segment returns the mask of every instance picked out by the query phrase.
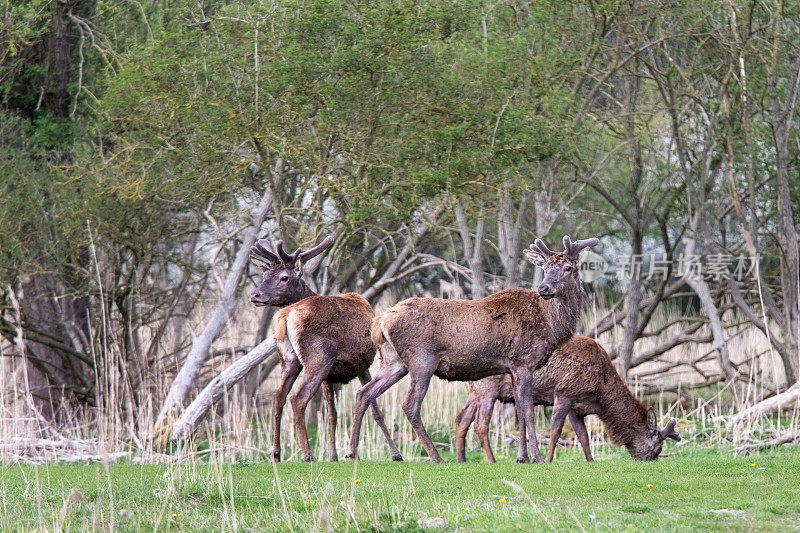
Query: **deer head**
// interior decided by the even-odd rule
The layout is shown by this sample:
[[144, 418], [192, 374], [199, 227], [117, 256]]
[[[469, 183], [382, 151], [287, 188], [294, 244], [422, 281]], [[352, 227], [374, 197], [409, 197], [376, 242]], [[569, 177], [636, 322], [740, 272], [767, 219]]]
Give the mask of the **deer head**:
[[282, 241], [277, 241], [274, 252], [270, 250], [268, 241], [264, 239], [259, 240], [251, 249], [250, 260], [263, 272], [261, 284], [250, 294], [250, 302], [258, 306], [264, 306], [268, 305], [279, 306], [289, 305], [314, 294], [302, 279], [302, 267], [304, 263], [327, 250], [333, 242], [333, 238], [328, 236], [321, 243], [305, 252], [298, 248], [294, 253], [288, 254], [284, 251]]
[[646, 430], [630, 444], [626, 446], [634, 460], [656, 460], [661, 452], [664, 440], [670, 438], [676, 441], [680, 441], [681, 437], [675, 428], [677, 421], [675, 418], [671, 418], [663, 428], [659, 428], [656, 421], [656, 415], [652, 407], [648, 412]]
[[569, 288], [580, 287], [578, 265], [580, 253], [583, 249], [592, 247], [600, 243], [597, 238], [586, 239], [572, 242], [569, 236], [563, 236], [564, 252], [552, 252], [541, 239], [536, 239], [534, 244], [524, 251], [525, 256], [530, 262], [544, 270], [545, 275], [543, 280], [537, 289], [540, 296], [544, 299], [550, 299], [566, 293]]

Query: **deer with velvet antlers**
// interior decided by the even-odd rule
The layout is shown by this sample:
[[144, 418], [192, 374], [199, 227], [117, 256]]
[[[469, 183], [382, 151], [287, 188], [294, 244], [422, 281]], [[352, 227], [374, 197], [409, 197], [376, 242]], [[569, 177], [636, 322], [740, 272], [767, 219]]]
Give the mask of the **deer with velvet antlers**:
[[[617, 372], [604, 348], [592, 338], [575, 336], [553, 353], [547, 364], [533, 374], [533, 403], [539, 405], [554, 405], [547, 459], [552, 462], [565, 420], [568, 416], [587, 461], [592, 461], [589, 439], [584, 419], [589, 414], [598, 414], [612, 443], [626, 447], [632, 458], [638, 460], [656, 460], [662, 450], [663, 441], [669, 438], [679, 441], [681, 437], [675, 428], [677, 420], [672, 417], [663, 429], [657, 426], [655, 411], [647, 408], [635, 398]], [[468, 384], [469, 392], [467, 402], [456, 420], [456, 442], [457, 460], [464, 463], [466, 434], [473, 421], [477, 418], [476, 432], [487, 460], [494, 463], [494, 458], [489, 441], [489, 426], [495, 402], [513, 403], [512, 382], [508, 375], [496, 375]]]
[[[257, 306], [269, 305], [283, 307], [274, 316], [272, 324], [281, 365], [281, 380], [275, 395], [273, 461], [280, 462], [280, 433], [282, 412], [289, 392], [301, 371], [305, 370], [300, 389], [291, 399], [295, 426], [299, 439], [303, 461], [314, 461], [309, 443], [305, 422], [305, 413], [308, 404], [321, 385], [328, 415], [329, 459], [335, 462], [338, 458], [335, 443], [335, 433], [337, 418], [333, 385], [339, 383], [348, 383], [357, 376], [363, 385], [370, 381], [369, 369], [377, 350], [370, 337], [370, 328], [374, 315], [370, 304], [358, 294], [350, 293], [334, 296], [318, 296], [302, 279], [302, 265], [327, 250], [334, 241], [328, 236], [322, 243], [304, 252], [299, 249], [292, 254], [284, 252], [282, 241], [277, 241], [274, 252], [269, 250], [267, 241], [262, 239], [251, 248], [251, 261], [263, 271], [261, 284], [250, 294], [250, 301]], [[375, 402], [370, 402], [375, 420], [386, 438], [393, 460], [402, 460]]]
[[433, 375], [446, 380], [471, 381], [498, 374], [510, 374], [514, 383], [513, 394], [520, 427], [520, 438], [517, 461], [528, 462], [527, 437], [533, 441], [534, 461], [541, 461], [533, 427], [532, 376], [535, 370], [545, 364], [551, 353], [574, 335], [584, 293], [577, 273], [580, 251], [600, 242], [592, 239], [573, 242], [565, 235], [563, 252], [553, 252], [539, 238], [524, 253], [528, 260], [544, 270], [544, 279], [536, 291], [521, 289], [508, 289], [479, 300], [449, 300], [429, 298], [409, 298], [388, 309], [373, 321], [372, 337], [380, 352], [381, 366], [374, 379], [358, 391], [348, 457], [356, 458], [361, 421], [368, 405], [406, 374], [410, 374], [410, 386], [402, 407], [417, 436], [433, 462], [443, 461], [423, 426], [420, 415], [421, 405]]

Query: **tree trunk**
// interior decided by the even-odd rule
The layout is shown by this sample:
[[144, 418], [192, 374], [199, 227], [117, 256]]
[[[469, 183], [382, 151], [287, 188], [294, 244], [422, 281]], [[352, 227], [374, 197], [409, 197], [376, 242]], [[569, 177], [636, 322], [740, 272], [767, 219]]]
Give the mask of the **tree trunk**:
[[[535, 234], [537, 238], [543, 238], [547, 234], [552, 226], [553, 220], [551, 213], [551, 195], [546, 191], [542, 191], [536, 195], [535, 206]], [[544, 273], [541, 268], [534, 268], [533, 281], [533, 288], [537, 287], [543, 281]]]
[[[800, 318], [800, 237], [795, 226], [789, 184], [789, 171], [790, 157], [788, 149], [800, 82], [800, 54], [791, 65], [792, 70], [783, 102], [780, 98], [778, 89], [779, 75], [776, 66], [771, 73], [769, 89], [773, 122], [772, 126], [775, 149], [777, 180], [777, 204], [780, 229], [778, 240], [782, 244], [784, 252], [781, 256], [781, 284], [784, 314], [786, 345], [791, 346], [790, 357], [783, 361], [788, 383], [796, 383], [800, 377]], [[774, 46], [779, 46], [777, 41]]]
[[195, 338], [183, 366], [175, 377], [157, 418], [155, 426], [169, 425], [171, 419], [176, 416], [182, 408], [186, 397], [202, 367], [209, 357], [211, 343], [221, 334], [223, 328], [235, 309], [238, 302], [237, 289], [242, 278], [248, 267], [250, 248], [255, 242], [260, 228], [270, 211], [272, 200], [272, 193], [267, 189], [262, 198], [249, 228], [243, 235], [243, 241], [225, 281], [219, 304], [201, 334]]
[[528, 192], [523, 195], [516, 209], [508, 189], [511, 183], [507, 183], [506, 188], [501, 194], [497, 225], [499, 255], [506, 272], [506, 279], [505, 284], [506, 288], [518, 287], [521, 282], [525, 264], [520, 261], [521, 243], [521, 236], [526, 213], [533, 193]]
[[644, 176], [644, 167], [641, 143], [636, 131], [635, 119], [637, 108], [639, 83], [639, 59], [634, 59], [634, 75], [630, 77], [628, 92], [627, 113], [624, 119], [626, 139], [630, 153], [631, 176], [627, 188], [630, 204], [627, 218], [630, 224], [629, 233], [632, 247], [631, 266], [631, 279], [627, 297], [623, 339], [620, 351], [619, 371], [623, 379], [627, 379], [633, 355], [634, 344], [639, 335], [639, 310], [642, 297], [642, 283], [639, 264], [641, 263], [643, 249], [642, 242], [645, 223], [639, 190]]
[[52, 3], [54, 6], [50, 32], [47, 44], [46, 61], [46, 74], [45, 87], [42, 105], [56, 116], [61, 117], [67, 117], [69, 113], [69, 99], [68, 86], [70, 81], [73, 44], [71, 37], [71, 29], [72, 23], [68, 17], [71, 7], [69, 3], [60, 1]]
[[218, 375], [204, 388], [184, 411], [169, 432], [167, 426], [161, 425], [161, 438], [171, 435], [172, 440], [186, 438], [194, 432], [204, 416], [211, 407], [215, 403], [234, 385], [250, 372], [254, 368], [266, 360], [275, 350], [275, 336], [270, 336], [241, 358], [236, 361]]
[[25, 336], [29, 367], [28, 371], [29, 385], [38, 409], [47, 419], [52, 419], [58, 405], [64, 402], [69, 403], [76, 399], [81, 403], [93, 404], [95, 400], [93, 369], [86, 361], [92, 362], [90, 356], [85, 355], [91, 347], [85, 345], [89, 338], [86, 323], [88, 299], [65, 296], [68, 291], [57, 282], [52, 275], [45, 273], [24, 276], [21, 283], [22, 291], [20, 304], [23, 330], [31, 330]]
[[484, 298], [486, 289], [482, 263], [483, 242], [485, 235], [485, 225], [484, 210], [481, 206], [475, 232], [474, 243], [463, 206], [458, 199], [454, 209], [456, 219], [463, 245], [465, 259], [472, 273], [471, 296], [474, 299]]
[[638, 337], [639, 323], [638, 318], [642, 295], [642, 282], [639, 270], [635, 262], [641, 258], [642, 250], [642, 238], [638, 230], [632, 229], [632, 239], [631, 276], [625, 304], [625, 317], [623, 323], [624, 328], [623, 337], [619, 352], [618, 370], [623, 379], [627, 379], [633, 356], [634, 344]]
[[[737, 373], [730, 359], [722, 321], [708, 285], [701, 275], [688, 274], [684, 278], [699, 298], [703, 309], [708, 319], [713, 338], [713, 346], [717, 353], [717, 359], [721, 370], [727, 381], [735, 380]], [[696, 237], [700, 222], [702, 210], [698, 209], [694, 215], [689, 237], [684, 238], [686, 256], [692, 256], [695, 252]], [[731, 385], [735, 387], [735, 382]]]

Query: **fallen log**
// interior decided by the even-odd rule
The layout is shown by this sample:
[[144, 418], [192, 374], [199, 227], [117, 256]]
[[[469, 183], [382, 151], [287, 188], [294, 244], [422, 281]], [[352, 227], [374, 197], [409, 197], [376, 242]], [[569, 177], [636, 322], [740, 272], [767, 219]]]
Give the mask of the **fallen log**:
[[800, 406], [800, 381], [782, 392], [759, 402], [753, 405], [732, 417], [729, 424], [733, 426], [737, 425], [745, 421], [761, 416], [768, 415], [781, 410], [795, 408]]
[[176, 440], [188, 438], [197, 428], [202, 419], [214, 403], [218, 401], [226, 392], [258, 365], [267, 359], [275, 350], [275, 338], [271, 335], [242, 357], [233, 363], [212, 380], [206, 386], [183, 412], [173, 425], [170, 432], [170, 438]]
[[106, 442], [96, 439], [41, 438], [23, 437], [11, 437], [0, 440], [0, 461], [7, 462], [21, 462], [29, 464], [44, 464], [55, 461], [68, 463], [91, 461], [112, 462], [132, 455], [132, 451], [112, 451], [113, 447]]
[[786, 433], [770, 439], [755, 443], [746, 445], [739, 447], [736, 451], [738, 455], [748, 455], [754, 451], [770, 448], [785, 444], [800, 442], [800, 433]]

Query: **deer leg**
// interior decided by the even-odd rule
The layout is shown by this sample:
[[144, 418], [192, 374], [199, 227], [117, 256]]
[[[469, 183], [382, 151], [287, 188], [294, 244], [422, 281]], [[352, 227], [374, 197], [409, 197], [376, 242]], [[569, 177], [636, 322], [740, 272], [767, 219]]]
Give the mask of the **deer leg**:
[[532, 457], [532, 462], [540, 463], [544, 462], [539, 449], [538, 439], [535, 428], [535, 412], [534, 414], [535, 405], [531, 402], [529, 411], [526, 417], [527, 430], [526, 435], [528, 439], [530, 452]]
[[409, 390], [403, 403], [402, 407], [417, 436], [425, 448], [431, 461], [439, 463], [443, 461], [426, 431], [421, 419], [421, 405], [425, 396], [435, 369], [436, 368], [423, 362], [412, 369], [409, 369], [411, 380]]
[[472, 396], [470, 395], [467, 400], [466, 404], [456, 418], [456, 444], [457, 462], [461, 463], [465, 463], [465, 448], [466, 436], [470, 426], [476, 417], [477, 409], [477, 405]]
[[[401, 461], [403, 460], [402, 456], [396, 446], [386, 425], [380, 409], [377, 404], [377, 400], [373, 400], [370, 405], [373, 416], [377, 424], [384, 435], [390, 450], [390, 454], [393, 461]], [[363, 386], [371, 381], [371, 377], [369, 371], [366, 370], [358, 377]]]
[[360, 430], [364, 415], [368, 406], [372, 403], [389, 388], [406, 375], [408, 371], [403, 364], [397, 361], [381, 367], [375, 377], [361, 388], [356, 395], [353, 417], [353, 425], [351, 431], [350, 448], [345, 456], [346, 458], [357, 459], [357, 452]]
[[519, 438], [517, 462], [522, 463], [529, 463], [529, 459], [527, 447], [527, 419], [529, 411], [532, 411], [532, 378], [530, 370], [526, 368], [517, 369], [512, 375], [514, 389], [515, 409], [517, 416], [519, 431]]
[[329, 371], [336, 359], [335, 355], [327, 354], [324, 358], [324, 362], [314, 365], [306, 364], [304, 378], [299, 390], [291, 399], [295, 425], [302, 453], [302, 457], [304, 461], [312, 461], [314, 460], [309, 443], [305, 421], [306, 407], [327, 376]]
[[564, 422], [572, 406], [566, 401], [561, 401], [557, 395], [554, 402], [553, 412], [551, 420], [551, 432], [547, 455], [547, 462], [552, 462], [557, 444], [563, 429]]
[[585, 457], [588, 462], [592, 462], [593, 460], [591, 453], [588, 432], [584, 422], [584, 418], [580, 416], [572, 410], [570, 410], [568, 416], [569, 421], [573, 428], [584, 453]]
[[329, 461], [338, 461], [338, 456], [336, 448], [336, 440], [335, 438], [337, 422], [337, 413], [335, 405], [335, 395], [334, 386], [325, 380], [322, 384], [323, 390], [323, 394], [326, 405], [328, 426], [329, 450]]
[[274, 409], [274, 434], [272, 455], [273, 461], [277, 462], [281, 461], [280, 452], [281, 422], [282, 414], [288, 394], [302, 369], [302, 365], [293, 352], [289, 358], [282, 357], [282, 370], [281, 380], [275, 394]]
[[476, 433], [478, 437], [486, 459], [490, 463], [494, 463], [495, 459], [490, 445], [489, 432], [490, 424], [495, 402], [495, 397], [483, 398], [478, 407], [476, 429]]

